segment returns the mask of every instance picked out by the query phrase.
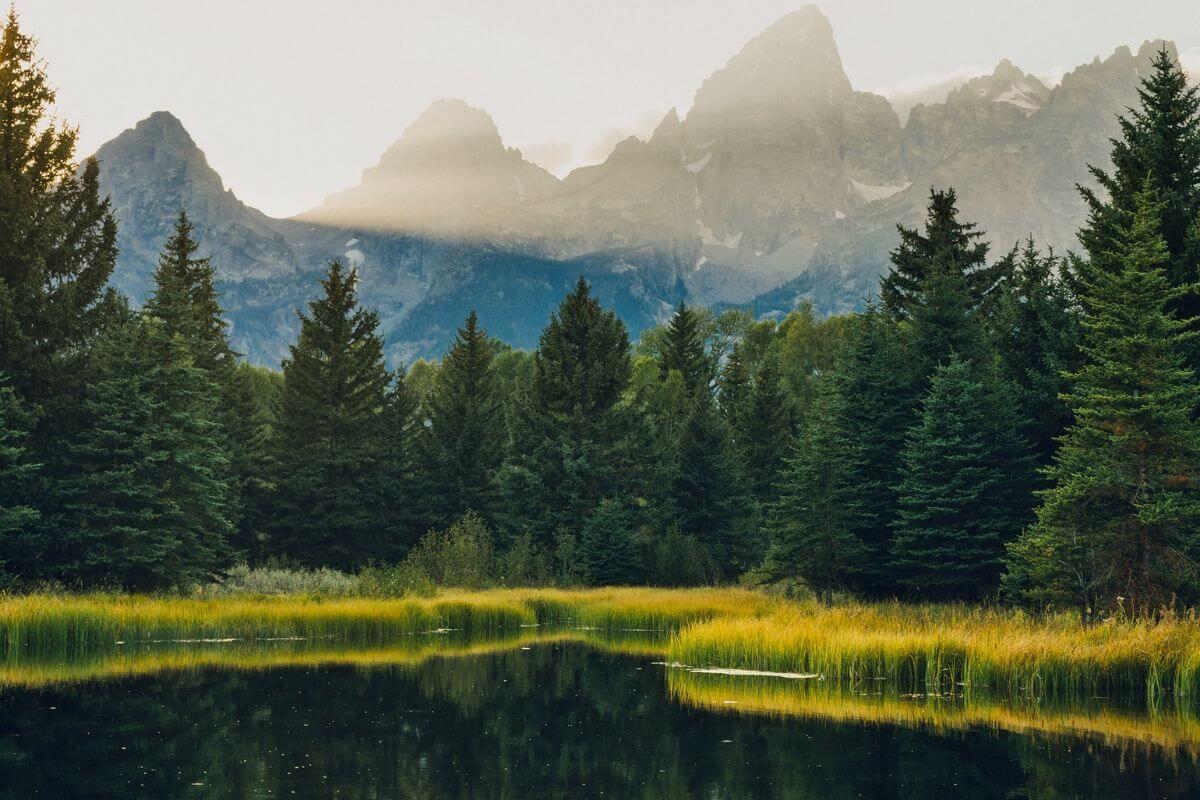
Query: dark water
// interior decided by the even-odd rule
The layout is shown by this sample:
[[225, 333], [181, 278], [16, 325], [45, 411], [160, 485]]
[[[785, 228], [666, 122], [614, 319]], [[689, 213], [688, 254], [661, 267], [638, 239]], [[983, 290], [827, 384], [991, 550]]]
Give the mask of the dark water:
[[46, 689], [0, 689], [0, 798], [428, 798], [533, 800], [539, 798], [743, 799], [794, 798], [1200, 798], [1198, 766], [1189, 756], [1128, 744], [1118, 747], [1063, 736], [1041, 737], [980, 731], [940, 734], [902, 727], [775, 718], [689, 708], [670, 698], [663, 669], [645, 658], [605, 654], [578, 644], [544, 644], [497, 654], [435, 659], [414, 667], [318, 667], [239, 670], [214, 667]]

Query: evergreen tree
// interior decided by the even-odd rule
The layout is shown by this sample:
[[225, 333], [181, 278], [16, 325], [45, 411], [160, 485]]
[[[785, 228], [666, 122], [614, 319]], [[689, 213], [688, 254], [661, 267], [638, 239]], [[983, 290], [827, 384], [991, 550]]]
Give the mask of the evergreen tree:
[[377, 313], [359, 307], [356, 294], [357, 274], [353, 269], [348, 272], [335, 259], [322, 283], [324, 296], [309, 303], [309, 314], [298, 313], [301, 323], [299, 339], [284, 362], [277, 442], [276, 512], [274, 538], [278, 552], [300, 563], [351, 569], [384, 554], [386, 529], [381, 519], [380, 472], [386, 438], [383, 415], [390, 376], [385, 366]]
[[760, 365], [754, 377], [745, 414], [738, 418], [734, 436], [745, 468], [750, 490], [759, 503], [766, 503], [772, 498], [774, 485], [788, 452], [792, 437], [792, 427], [788, 405], [780, 378], [777, 359], [769, 354]]
[[496, 348], [478, 322], [473, 310], [443, 360], [429, 402], [427, 454], [435, 527], [441, 527], [473, 510], [489, 520], [496, 510], [496, 477], [504, 456], [506, 435], [503, 403], [493, 365]]
[[21, 542], [18, 538], [39, 516], [37, 509], [31, 505], [31, 484], [36, 465], [28, 462], [22, 444], [25, 433], [19, 423], [23, 416], [12, 390], [7, 384], [7, 379], [0, 373], [0, 587], [4, 584], [6, 559], [5, 554]]
[[1171, 285], [1166, 272], [1172, 257], [1160, 232], [1163, 210], [1152, 178], [1147, 178], [1127, 239], [1120, 243], [1119, 270], [1092, 262], [1081, 275], [1081, 290], [1084, 366], [1070, 376], [1073, 388], [1067, 397], [1074, 419], [1048, 472], [1054, 486], [1045, 492], [1036, 523], [1012, 550], [1008, 589], [1035, 600], [1071, 601], [1085, 617], [1124, 598], [1141, 609], [1154, 609], [1189, 590], [1196, 577], [1195, 532], [1200, 513], [1196, 468], [1200, 461], [1200, 431], [1191, 414], [1200, 396], [1195, 372], [1185, 364], [1184, 344], [1194, 335], [1188, 329], [1193, 320], [1179, 320], [1168, 309], [1186, 290]]
[[892, 596], [899, 588], [891, 562], [893, 523], [898, 515], [897, 487], [900, 481], [902, 452], [905, 434], [915, 420], [917, 396], [909, 378], [913, 371], [909, 342], [899, 334], [898, 327], [873, 301], [868, 301], [865, 310], [856, 318], [845, 349], [833, 373], [840, 396], [847, 399], [836, 409], [842, 419], [841, 428], [854, 434], [849, 443], [850, 480], [860, 500], [855, 538], [864, 544], [865, 552], [854, 577], [854, 586], [862, 593], [875, 597]]
[[733, 577], [750, 567], [761, 553], [757, 543], [751, 539], [752, 497], [746, 486], [725, 425], [709, 398], [696, 404], [682, 432], [672, 497], [680, 532], [693, 537], [707, 550], [724, 577]]
[[112, 586], [135, 590], [150, 590], [187, 585], [212, 577], [231, 562], [227, 539], [233, 529], [228, 515], [230, 489], [226, 478], [228, 462], [215, 421], [215, 397], [204, 371], [195, 365], [187, 342], [154, 318], [140, 318], [108, 330], [96, 345], [92, 363], [94, 382], [84, 402], [87, 422], [70, 452], [77, 472], [62, 482], [68, 532], [65, 551], [56, 554], [60, 578], [84, 586]]
[[768, 507], [766, 526], [770, 543], [765, 564], [767, 572], [775, 579], [800, 579], [810, 586], [823, 602], [830, 603], [835, 590], [845, 588], [863, 561], [867, 549], [856, 536], [862, 525], [858, 488], [852, 483], [851, 442], [856, 434], [843, 429], [843, 401], [832, 378], [827, 376], [820, 382], [817, 394], [777, 485], [778, 498]]
[[613, 312], [603, 309], [582, 277], [543, 329], [535, 356], [532, 392], [515, 406], [512, 459], [503, 472], [506, 526], [516, 532], [530, 526], [540, 542], [546, 545], [560, 526], [575, 531], [603, 498], [619, 496], [637, 479], [630, 453], [630, 433], [633, 427], [631, 407], [620, 402], [632, 376], [629, 343], [625, 326]]
[[1078, 319], [1070, 287], [1056, 273], [1064, 267], [1051, 251], [1042, 256], [1031, 238], [1011, 261], [1011, 268], [1002, 281], [996, 311], [990, 323], [993, 346], [1005, 375], [1015, 388], [1023, 435], [1032, 445], [1039, 464], [1047, 465], [1057, 445], [1056, 441], [1070, 421], [1070, 412], [1061, 396], [1068, 388], [1064, 373], [1078, 367], [1079, 357]]
[[38, 504], [42, 519], [9, 538], [21, 561], [21, 577], [27, 580], [52, 578], [50, 548], [60, 546], [64, 528], [58, 518], [63, 500], [51, 491], [68, 468], [66, 442], [75, 436], [84, 415], [81, 404], [88, 380], [87, 347], [108, 320], [122, 314], [119, 296], [105, 288], [116, 262], [116, 224], [108, 202], [99, 193], [99, 165], [91, 159], [80, 168], [74, 160], [76, 134], [73, 128], [55, 123], [54, 94], [32, 38], [22, 33], [16, 13], [11, 9], [0, 33], [0, 371], [5, 373], [27, 416], [25, 444], [31, 461], [41, 464]]
[[914, 594], [929, 599], [978, 598], [997, 587], [1006, 544], [1017, 536], [1031, 516], [1032, 464], [1017, 431], [1019, 424], [1007, 393], [984, 378], [970, 364], [956, 358], [936, 372], [918, 422], [910, 432], [903, 454], [902, 480], [899, 485], [899, 512], [893, 549], [900, 581]]
[[953, 189], [935, 190], [931, 191], [924, 233], [897, 225], [902, 243], [890, 255], [893, 270], [881, 282], [881, 294], [884, 310], [895, 319], [902, 320], [910, 317], [914, 305], [924, 293], [927, 280], [935, 274], [959, 276], [963, 279], [963, 288], [973, 307], [982, 306], [998, 278], [998, 268], [986, 266], [988, 246], [974, 224], [959, 221], [956, 195]]
[[640, 565], [637, 548], [632, 532], [633, 527], [631, 510], [620, 500], [610, 498], [601, 501], [583, 526], [579, 544], [579, 554], [587, 580], [590, 584], [599, 586], [614, 585], [626, 585], [636, 582], [640, 576]]
[[388, 391], [383, 412], [384, 446], [380, 476], [386, 535], [381, 557], [389, 561], [399, 561], [416, 545], [422, 535], [433, 527], [429, 499], [431, 492], [427, 471], [421, 468], [425, 430], [425, 421], [420, 412], [420, 403], [409, 376], [402, 370], [398, 370]]
[[734, 430], [738, 427], [741, 416], [746, 412], [752, 387], [751, 375], [742, 353], [743, 348], [740, 343], [732, 347], [721, 372], [718, 388], [719, 406], [727, 424]]
[[695, 393], [708, 392], [711, 379], [712, 367], [706, 350], [704, 334], [701, 329], [700, 315], [681, 301], [669, 322], [664, 341], [660, 364], [660, 375], [664, 380], [671, 370], [677, 370], [682, 376], [685, 386]]
[[[1091, 262], [1097, 267], [1117, 272], [1122, 271], [1125, 247], [1139, 209], [1139, 196], [1148, 178], [1158, 194], [1156, 223], [1167, 253], [1163, 268], [1169, 285], [1183, 290], [1171, 300], [1170, 307], [1182, 320], [1200, 316], [1200, 114], [1200, 90], [1190, 85], [1186, 75], [1165, 49], [1158, 53], [1139, 90], [1139, 106], [1120, 119], [1121, 137], [1112, 141], [1111, 174], [1093, 166], [1089, 169], [1106, 197], [1091, 189], [1080, 187], [1089, 208], [1089, 221], [1078, 235]], [[1186, 344], [1189, 366], [1200, 369], [1200, 348], [1194, 340]]]
[[236, 529], [230, 540], [235, 550], [251, 563], [259, 563], [267, 554], [276, 468], [273, 461], [275, 454], [275, 428], [283, 376], [279, 372], [239, 362], [228, 375], [228, 381], [219, 393], [221, 406], [216, 418], [222, 429], [230, 455], [229, 475], [233, 491]]

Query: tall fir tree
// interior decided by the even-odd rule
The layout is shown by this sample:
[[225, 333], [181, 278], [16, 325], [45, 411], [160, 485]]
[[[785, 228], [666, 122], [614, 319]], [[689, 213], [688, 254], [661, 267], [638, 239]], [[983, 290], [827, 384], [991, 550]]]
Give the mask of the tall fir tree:
[[93, 381], [84, 403], [87, 423], [70, 449], [75, 472], [60, 482], [69, 534], [53, 554], [58, 577], [73, 585], [106, 586], [143, 591], [190, 585], [214, 576], [231, 562], [228, 461], [215, 420], [215, 396], [204, 370], [195, 365], [188, 342], [154, 317], [140, 317], [108, 329], [96, 345], [91, 362]]
[[679, 531], [694, 538], [705, 548], [724, 577], [732, 578], [749, 568], [762, 554], [763, 547], [753, 538], [752, 521], [754, 507], [752, 495], [744, 479], [726, 427], [712, 400], [706, 397], [695, 404], [681, 435], [672, 496]]
[[1079, 326], [1077, 308], [1070, 284], [1062, 278], [1066, 265], [1051, 251], [1041, 254], [1031, 237], [1010, 260], [1010, 266], [1000, 285], [995, 312], [989, 323], [991, 343], [1004, 374], [1014, 387], [1023, 436], [1030, 442], [1040, 465], [1047, 465], [1057, 447], [1057, 440], [1070, 422], [1070, 412], [1061, 396], [1069, 389], [1064, 374], [1079, 367]]
[[582, 563], [584, 575], [590, 584], [599, 586], [633, 584], [641, 577], [641, 565], [637, 545], [633, 537], [633, 513], [626, 503], [619, 499], [607, 498], [600, 502], [583, 526], [579, 542], [579, 558]]
[[1118, 599], [1142, 609], [1156, 609], [1196, 585], [1196, 527], [1200, 517], [1200, 428], [1191, 415], [1200, 397], [1195, 371], [1186, 364], [1185, 344], [1194, 336], [1191, 319], [1178, 319], [1170, 309], [1187, 289], [1172, 286], [1167, 272], [1172, 256], [1160, 231], [1164, 203], [1152, 177], [1146, 178], [1127, 237], [1120, 243], [1117, 264], [1090, 262], [1081, 275], [1081, 290], [1084, 366], [1070, 376], [1072, 388], [1066, 398], [1074, 417], [1048, 474], [1054, 485], [1044, 492], [1036, 523], [1012, 548], [1007, 588], [1032, 600], [1070, 602], [1086, 617], [1116, 604]]
[[299, 338], [284, 363], [275, 463], [277, 467], [274, 542], [275, 551], [299, 563], [351, 569], [384, 554], [386, 528], [381, 521], [380, 474], [385, 447], [384, 412], [390, 376], [384, 361], [377, 313], [358, 306], [356, 270], [348, 271], [335, 259], [322, 283], [323, 296], [309, 303], [309, 314], [298, 312], [301, 323]]
[[857, 535], [863, 525], [859, 488], [853, 484], [852, 441], [858, 433], [844, 430], [844, 402], [832, 377], [827, 375], [818, 383], [818, 391], [777, 484], [777, 497], [768, 507], [765, 526], [770, 540], [764, 567], [775, 580], [799, 579], [809, 586], [823, 603], [831, 604], [835, 591], [848, 588], [868, 551]]
[[631, 409], [620, 401], [630, 381], [632, 367], [627, 329], [613, 312], [602, 307], [582, 277], [544, 328], [534, 358], [533, 384], [529, 395], [517, 402], [514, 416], [512, 457], [502, 476], [506, 526], [514, 535], [523, 526], [534, 530], [541, 545], [547, 545], [560, 527], [575, 532], [603, 498], [622, 496], [636, 477], [630, 455]]
[[726, 423], [732, 428], [736, 428], [742, 415], [746, 412], [753, 384], [748, 366], [743, 356], [743, 348], [741, 343], [735, 343], [730, 350], [729, 355], [722, 368], [718, 385], [718, 402]]
[[664, 339], [660, 363], [660, 374], [664, 380], [672, 369], [680, 373], [686, 386], [695, 393], [709, 391], [712, 375], [712, 366], [706, 349], [704, 333], [701, 329], [702, 320], [697, 312], [681, 301], [670, 319]]
[[998, 278], [998, 268], [987, 265], [988, 246], [974, 224], [959, 220], [956, 192], [952, 189], [931, 191], [924, 232], [897, 225], [901, 241], [897, 249], [890, 254], [893, 269], [881, 282], [881, 298], [884, 310], [894, 319], [901, 320], [911, 317], [914, 305], [924, 293], [927, 280], [935, 274], [959, 276], [963, 279], [963, 289], [974, 307], [985, 302]]
[[[1098, 268], [1122, 271], [1125, 245], [1139, 210], [1139, 196], [1148, 178], [1158, 194], [1156, 223], [1167, 253], [1163, 268], [1169, 285], [1182, 291], [1170, 301], [1170, 307], [1182, 320], [1200, 317], [1200, 89], [1189, 84], [1188, 77], [1166, 49], [1159, 51], [1139, 89], [1139, 106], [1120, 119], [1121, 136], [1112, 141], [1111, 173], [1094, 166], [1089, 169], [1103, 193], [1082, 186], [1080, 190], [1089, 208], [1089, 220], [1078, 235], [1090, 261]], [[1200, 345], [1194, 340], [1184, 345], [1188, 352], [1188, 365], [1200, 370]]]
[[793, 434], [790, 410], [781, 379], [777, 358], [769, 353], [763, 360], [754, 376], [745, 412], [736, 419], [733, 436], [746, 471], [749, 488], [756, 500], [765, 504], [773, 498], [773, 487], [789, 450]]
[[833, 372], [840, 395], [848, 400], [836, 409], [842, 418], [842, 428], [855, 434], [849, 443], [850, 480], [860, 498], [861, 515], [857, 518], [856, 537], [866, 549], [854, 578], [854, 588], [870, 597], [887, 597], [898, 593], [899, 587], [891, 561], [893, 524], [898, 515], [898, 488], [902, 468], [901, 457], [906, 432], [915, 421], [918, 396], [910, 379], [914, 369], [909, 340], [899, 334], [899, 326], [883, 312], [875, 302], [869, 300], [864, 310], [855, 320], [846, 346]]
[[997, 589], [1007, 542], [1014, 540], [1032, 516], [1033, 463], [1018, 432], [1019, 421], [1006, 388], [967, 362], [955, 358], [936, 372], [917, 423], [910, 431], [904, 451], [893, 552], [899, 580], [913, 595], [928, 599], [976, 599]]
[[21, 421], [24, 417], [6, 377], [0, 373], [0, 587], [6, 583], [7, 553], [20, 544], [22, 533], [39, 518], [39, 512], [33, 504], [33, 479], [38, 465], [29, 462], [22, 443], [26, 434]]
[[422, 468], [424, 440], [426, 433], [425, 420], [421, 412], [421, 402], [410, 375], [403, 370], [397, 370], [387, 394], [383, 413], [384, 449], [380, 474], [382, 503], [384, 510], [386, 538], [380, 557], [388, 561], [400, 561], [432, 526], [428, 500], [430, 493], [427, 470]]
[[432, 526], [445, 527], [469, 511], [475, 511], [491, 524], [497, 509], [497, 474], [505, 455], [506, 432], [503, 402], [493, 364], [496, 348], [472, 310], [443, 360], [429, 402], [425, 460], [429, 474], [430, 503], [434, 504]]

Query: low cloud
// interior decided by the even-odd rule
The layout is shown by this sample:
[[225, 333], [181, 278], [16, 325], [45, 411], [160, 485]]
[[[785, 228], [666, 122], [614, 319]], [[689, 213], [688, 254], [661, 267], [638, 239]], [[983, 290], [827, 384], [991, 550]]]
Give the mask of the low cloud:
[[560, 177], [573, 166], [574, 146], [570, 141], [553, 141], [532, 144], [520, 147], [520, 149], [524, 158], [542, 167], [548, 171]]

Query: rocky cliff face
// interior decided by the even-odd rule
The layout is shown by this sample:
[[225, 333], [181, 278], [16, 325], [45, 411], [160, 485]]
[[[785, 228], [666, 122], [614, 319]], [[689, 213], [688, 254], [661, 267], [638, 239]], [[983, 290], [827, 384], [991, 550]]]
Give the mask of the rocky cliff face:
[[671, 109], [650, 138], [621, 141], [603, 163], [574, 171], [561, 182], [504, 145], [490, 116], [459, 101], [439, 101], [409, 127], [359, 183], [293, 220], [272, 220], [239, 202], [223, 185], [177, 120], [157, 113], [100, 149], [102, 179], [120, 218], [122, 254], [115, 283], [137, 299], [147, 292], [158, 250], [181, 207], [194, 219], [203, 247], [214, 256], [234, 327], [235, 345], [258, 362], [277, 363], [296, 332], [294, 309], [312, 295], [328, 261], [336, 257], [359, 266], [363, 300], [380, 311], [393, 362], [440, 353], [465, 313], [475, 306], [491, 330], [517, 345], [533, 345], [547, 314], [578, 274], [586, 275], [636, 332], [664, 316], [682, 296], [698, 303], [754, 303], [761, 312], [780, 312], [805, 299], [826, 313], [854, 308], [885, 271], [897, 224], [918, 224], [930, 186], [957, 188], [964, 217], [978, 221], [997, 250], [1029, 235], [1060, 250], [1071, 246], [1086, 213], [1074, 186], [1090, 182], [1086, 164], [1105, 165], [1118, 114], [1136, 101], [1136, 87], [1160, 41], [1079, 66], [1052, 89], [1007, 61], [950, 91], [943, 102], [908, 107], [904, 126], [886, 98], [854, 90], [845, 74], [830, 25], [811, 5], [778, 21], [703, 83], [685, 119]]

